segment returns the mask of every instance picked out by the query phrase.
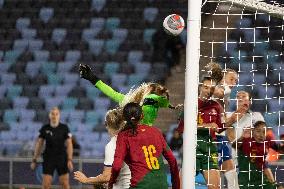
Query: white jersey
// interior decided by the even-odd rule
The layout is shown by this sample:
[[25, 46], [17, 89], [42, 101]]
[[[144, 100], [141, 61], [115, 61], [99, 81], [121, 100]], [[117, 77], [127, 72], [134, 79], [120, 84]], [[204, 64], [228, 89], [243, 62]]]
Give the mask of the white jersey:
[[[117, 182], [113, 185], [113, 189], [128, 189], [130, 186], [131, 173], [129, 168], [127, 164], [124, 162], [119, 174], [118, 179], [117, 177]], [[105, 156], [104, 165], [108, 167], [111, 167], [113, 163], [116, 146], [117, 136], [115, 136], [111, 138], [110, 142], [106, 145], [105, 150]]]
[[[254, 112], [250, 111], [244, 115], [238, 122], [236, 122], [232, 125], [235, 129], [236, 133], [236, 140], [238, 140], [243, 134], [243, 130], [246, 128], [250, 128], [258, 121], [264, 121], [264, 118], [260, 112]], [[236, 165], [238, 166], [237, 153], [236, 149], [234, 148], [232, 148], [232, 157], [235, 164]], [[229, 116], [230, 117], [232, 114], [229, 115]]]
[[[264, 118], [260, 112], [254, 112], [250, 111], [246, 113], [239, 121], [235, 122], [232, 126], [235, 128], [236, 132], [236, 140], [238, 140], [243, 134], [244, 129], [247, 128], [252, 128], [254, 124], [258, 121], [263, 121], [264, 123]], [[230, 117], [232, 114], [229, 115], [229, 116]]]

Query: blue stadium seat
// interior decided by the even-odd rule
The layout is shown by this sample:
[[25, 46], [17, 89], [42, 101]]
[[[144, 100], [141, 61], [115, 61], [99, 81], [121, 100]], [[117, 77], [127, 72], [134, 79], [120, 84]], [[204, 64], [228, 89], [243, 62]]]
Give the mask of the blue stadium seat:
[[88, 111], [87, 113], [86, 111], [85, 123], [88, 124], [95, 125], [92, 127], [95, 127], [100, 121], [100, 116], [95, 113], [97, 112], [93, 111]]
[[180, 35], [181, 40], [184, 45], [186, 45], [187, 41], [187, 29], [185, 28]]
[[1, 64], [0, 69], [0, 73], [1, 75], [8, 72], [9, 68], [10, 68], [11, 64], [3, 64], [5, 63]]
[[24, 51], [28, 48], [29, 42], [27, 39], [17, 39], [16, 41], [15, 39], [13, 46], [13, 50], [19, 51], [23, 52]]
[[255, 52], [261, 54], [263, 54], [265, 51], [266, 53], [269, 48], [269, 43], [267, 42], [261, 42], [263, 43], [259, 43], [255, 44], [254, 51]]
[[48, 80], [48, 84], [51, 85], [61, 85], [63, 79], [62, 75], [58, 74], [48, 74], [47, 76]]
[[107, 110], [109, 108], [110, 104], [110, 100], [109, 98], [101, 97], [97, 97], [99, 98], [95, 98], [94, 101], [94, 106], [96, 110]]
[[133, 86], [127, 86], [122, 84], [117, 86], [119, 92], [123, 94], [127, 94], [131, 88]]
[[0, 0], [0, 8], [3, 8], [4, 0]]
[[264, 58], [267, 58], [266, 61], [267, 64], [270, 64], [279, 63], [280, 53], [277, 51], [273, 50], [269, 50], [267, 54], [268, 56]]
[[274, 127], [279, 126], [279, 114], [277, 113], [264, 113], [264, 119], [268, 127]]
[[56, 72], [61, 74], [68, 73], [69, 73], [76, 63], [77, 62], [73, 62], [65, 61], [63, 62], [59, 62], [57, 65], [57, 70]]
[[268, 101], [269, 105], [268, 112], [278, 112], [283, 110], [284, 106], [283, 100], [277, 99], [271, 99]]
[[62, 85], [60, 86], [56, 86], [55, 91], [55, 96], [60, 97], [66, 97], [68, 94], [72, 89], [74, 85]]
[[31, 23], [30, 18], [18, 18], [16, 22], [16, 28], [18, 31], [22, 31], [24, 29], [28, 28], [30, 25], [30, 21]]
[[55, 88], [54, 86], [46, 85], [42, 85], [41, 87], [40, 85], [39, 94], [38, 92], [39, 97], [44, 99], [50, 97], [52, 97], [54, 94]]
[[104, 40], [90, 40], [88, 44], [89, 44], [89, 49], [91, 53], [97, 56], [100, 54], [104, 45]]
[[80, 59], [81, 55], [81, 52], [77, 50], [68, 50], [66, 53], [65, 58], [64, 60], [68, 62], [76, 62]]
[[130, 74], [128, 77], [127, 81], [127, 85], [130, 86], [135, 86], [133, 85], [137, 86], [143, 82], [145, 78], [145, 75], [143, 74]]
[[4, 56], [4, 51], [0, 50], [0, 61], [1, 63]]
[[121, 85], [124, 85], [126, 81], [127, 77], [126, 74], [112, 74], [111, 77], [111, 82], [113, 87], [117, 87]]
[[114, 40], [117, 40], [121, 42], [119, 43], [123, 43], [127, 37], [128, 33], [128, 30], [127, 29], [117, 28], [118, 29], [114, 29], [112, 32], [112, 36]]
[[37, 33], [35, 29], [27, 28], [25, 28], [21, 30], [21, 34], [23, 39], [30, 39], [28, 40], [36, 38]]
[[143, 14], [143, 16], [144, 20], [150, 22], [148, 23], [153, 23], [155, 20], [158, 14], [158, 9], [153, 7], [147, 7], [149, 8], [145, 8]]
[[119, 70], [120, 64], [116, 62], [107, 62], [105, 65], [104, 70], [104, 74], [108, 76], [110, 76], [118, 72]]
[[260, 32], [259, 30], [251, 29], [244, 29], [242, 30], [244, 34], [244, 41], [247, 42], [251, 42], [258, 41], [259, 35], [260, 37]]
[[4, 123], [8, 123], [17, 122], [19, 117], [19, 113], [13, 110], [9, 109], [7, 110], [5, 110], [3, 117], [3, 121]]
[[242, 50], [237, 50], [233, 52], [232, 53], [230, 57], [231, 59], [231, 63], [236, 64], [238, 64], [245, 61], [247, 57], [247, 52]]
[[117, 17], [109, 17], [111, 18], [107, 18], [106, 22], [106, 26], [105, 26], [107, 30], [111, 31], [119, 27], [120, 23], [120, 19]]
[[41, 73], [45, 74], [46, 75], [52, 74], [55, 73], [56, 69], [56, 65], [57, 66], [55, 62], [49, 62], [42, 64], [41, 69]]
[[251, 84], [253, 80], [253, 74], [251, 73], [239, 73], [238, 81], [238, 85], [244, 86], [245, 85], [251, 85]]
[[256, 69], [256, 64], [249, 62], [241, 62], [243, 63], [239, 64], [239, 70], [236, 71], [240, 72], [252, 72], [252, 70]]
[[137, 63], [142, 61], [143, 57], [143, 53], [142, 51], [138, 51], [132, 50], [134, 51], [130, 51], [128, 54], [128, 58], [127, 59], [128, 63], [133, 64], [133, 65]]
[[13, 85], [13, 84], [16, 80], [16, 74], [12, 73], [3, 73], [5, 74], [1, 74], [1, 82], [2, 86], [3, 84], [7, 86]]
[[105, 18], [95, 17], [97, 18], [92, 18], [90, 24], [90, 28], [92, 29], [96, 29], [94, 30], [98, 29], [100, 31], [104, 28], [105, 24]]
[[[70, 112], [70, 115], [68, 121], [71, 122], [77, 122], [82, 123], [85, 117], [85, 112], [82, 110], [74, 110]], [[64, 103], [63, 104], [64, 106]]]
[[33, 51], [34, 62], [35, 61], [48, 61], [50, 54], [50, 52], [46, 50], [37, 50]]
[[263, 99], [267, 98], [271, 98], [276, 97], [276, 87], [272, 86], [258, 86], [257, 89], [258, 93], [257, 91], [258, 98]]
[[[78, 99], [77, 98], [69, 97], [67, 98], [65, 98], [62, 105], [62, 109], [67, 110], [74, 110], [78, 103]], [[70, 114], [71, 116], [71, 111]], [[70, 120], [70, 117], [69, 118]]]
[[236, 21], [235, 27], [236, 26], [238, 28], [252, 28], [252, 23], [251, 19], [247, 18], [243, 18], [241, 19]]
[[97, 10], [95, 11], [99, 13], [104, 7], [106, 3], [106, 0], [92, 0], [91, 6], [91, 10]]
[[135, 73], [143, 74], [148, 75], [150, 72], [152, 67], [150, 63], [148, 62], [142, 62], [140, 63], [141, 62], [134, 64]]
[[101, 91], [94, 87], [90, 87], [86, 88], [87, 90], [87, 97], [90, 99], [94, 99], [100, 95], [101, 93]]
[[10, 51], [6, 51], [4, 57], [4, 62], [11, 64], [15, 63], [18, 58], [22, 53], [22, 51], [20, 50], [8, 50]]
[[111, 39], [106, 41], [105, 49], [108, 54], [112, 55], [116, 54], [118, 50], [120, 45], [120, 41], [119, 40]]
[[82, 35], [82, 40], [85, 40], [83, 41], [88, 42], [90, 40], [95, 39], [95, 38], [101, 30], [100, 28], [87, 28], [83, 30]]
[[5, 95], [8, 87], [7, 85], [0, 85], [0, 98], [4, 98]]
[[144, 30], [143, 35], [143, 41], [148, 44], [152, 44], [152, 38], [154, 34], [156, 31], [157, 30], [152, 28], [148, 28]]
[[21, 109], [20, 111], [19, 118], [21, 122], [29, 122], [33, 121], [34, 117], [35, 119], [36, 114], [35, 110], [25, 109]]
[[40, 69], [44, 63], [45, 62], [40, 62], [35, 61], [31, 62], [28, 62], [26, 67], [25, 72], [26, 74], [32, 77], [36, 76], [39, 72]]
[[55, 28], [52, 33], [52, 38], [51, 36], [52, 41], [53, 41], [59, 45], [62, 43], [66, 36], [67, 31], [65, 30], [67, 29], [61, 28]]
[[53, 16], [54, 12], [53, 8], [47, 7], [42, 7], [40, 10], [39, 14], [39, 18], [45, 23], [49, 23], [48, 22]]
[[26, 109], [27, 106], [29, 102], [29, 98], [25, 97], [16, 97], [13, 101], [13, 108], [16, 109]]
[[43, 46], [43, 41], [39, 39], [35, 40], [29, 40], [29, 51], [32, 51], [30, 52], [41, 50]]
[[23, 88], [22, 86], [18, 85], [13, 85], [8, 88], [6, 96], [10, 99], [14, 99], [16, 97], [20, 96], [22, 92]]
[[60, 115], [60, 121], [63, 123], [67, 123], [68, 119], [69, 119], [70, 111], [71, 110], [61, 110]]
[[47, 98], [43, 99], [45, 100], [45, 106], [47, 111], [49, 111], [54, 107], [59, 107], [62, 103], [65, 98], [63, 97], [49, 97], [51, 98]]
[[262, 74], [254, 74], [253, 80], [253, 84], [257, 85], [255, 86], [260, 86], [265, 84], [266, 82], [266, 76]]
[[79, 74], [77, 74], [65, 73], [63, 76], [63, 84], [72, 85], [77, 85], [77, 84], [79, 80]]
[[230, 41], [228, 42], [223, 44], [222, 47], [223, 51], [229, 53], [230, 54], [236, 51], [238, 47], [238, 45], [236, 41]]

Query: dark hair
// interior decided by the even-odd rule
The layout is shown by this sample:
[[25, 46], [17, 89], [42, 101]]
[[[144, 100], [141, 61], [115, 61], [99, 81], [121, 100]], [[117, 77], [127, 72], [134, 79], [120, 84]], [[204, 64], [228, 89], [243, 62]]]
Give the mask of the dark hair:
[[141, 118], [142, 114], [142, 107], [137, 103], [132, 102], [127, 104], [126, 104], [123, 109], [123, 118], [125, 119], [126, 123], [125, 129], [123, 130], [127, 130], [132, 129], [132, 134], [135, 135], [137, 131], [136, 132], [137, 126]]
[[266, 123], [263, 121], [258, 121], [253, 125], [254, 129], [260, 127], [258, 126], [265, 125], [266, 127]]

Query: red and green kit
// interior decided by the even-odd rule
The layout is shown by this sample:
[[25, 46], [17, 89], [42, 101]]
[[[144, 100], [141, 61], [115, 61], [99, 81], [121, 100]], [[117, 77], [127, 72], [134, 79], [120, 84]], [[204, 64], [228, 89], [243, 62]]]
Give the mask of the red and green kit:
[[169, 163], [172, 180], [172, 189], [179, 189], [180, 187], [179, 172], [177, 163], [175, 158], [172, 152], [168, 146], [160, 131], [154, 127], [150, 127], [146, 125], [138, 125], [136, 131], [133, 135], [132, 129], [126, 130], [119, 133], [117, 139], [117, 144], [115, 153], [114, 160], [112, 167], [112, 175], [109, 184], [110, 188], [116, 180], [119, 174], [121, 167], [124, 161], [129, 166], [131, 173], [131, 188], [148, 189], [168, 189], [166, 172], [166, 168], [163, 159], [163, 155]]
[[239, 184], [241, 189], [256, 189], [260, 188], [267, 189], [275, 189], [278, 187], [274, 184], [269, 182], [264, 174], [264, 170], [269, 167], [267, 167], [266, 156], [269, 148], [272, 148], [278, 151], [279, 147], [275, 142], [271, 141], [265, 141], [260, 143], [256, 142], [254, 138], [245, 138], [240, 141], [240, 146], [238, 150], [239, 173]]

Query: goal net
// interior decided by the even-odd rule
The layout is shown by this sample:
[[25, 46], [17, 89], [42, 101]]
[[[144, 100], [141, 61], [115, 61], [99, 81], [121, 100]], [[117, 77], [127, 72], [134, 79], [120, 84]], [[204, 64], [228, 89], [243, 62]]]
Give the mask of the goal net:
[[[222, 68], [231, 68], [237, 71], [238, 77], [237, 85], [231, 91], [229, 107], [226, 111], [229, 113], [235, 111], [237, 102], [236, 95], [238, 91], [248, 91], [251, 95], [251, 106], [250, 110], [253, 112], [261, 112], [267, 125], [267, 134], [268, 138], [280, 144], [281, 135], [284, 135], [284, 58], [283, 54], [284, 48], [284, 2], [281, 0], [268, 0], [264, 1], [250, 0], [208, 0], [203, 2], [202, 11], [201, 46], [200, 53], [200, 70], [208, 63], [213, 61], [221, 64]], [[284, 185], [284, 156], [278, 153], [270, 153], [268, 159], [273, 176], [279, 185]], [[222, 182], [222, 188], [225, 188], [226, 182]], [[253, 120], [250, 121], [252, 126]]]

